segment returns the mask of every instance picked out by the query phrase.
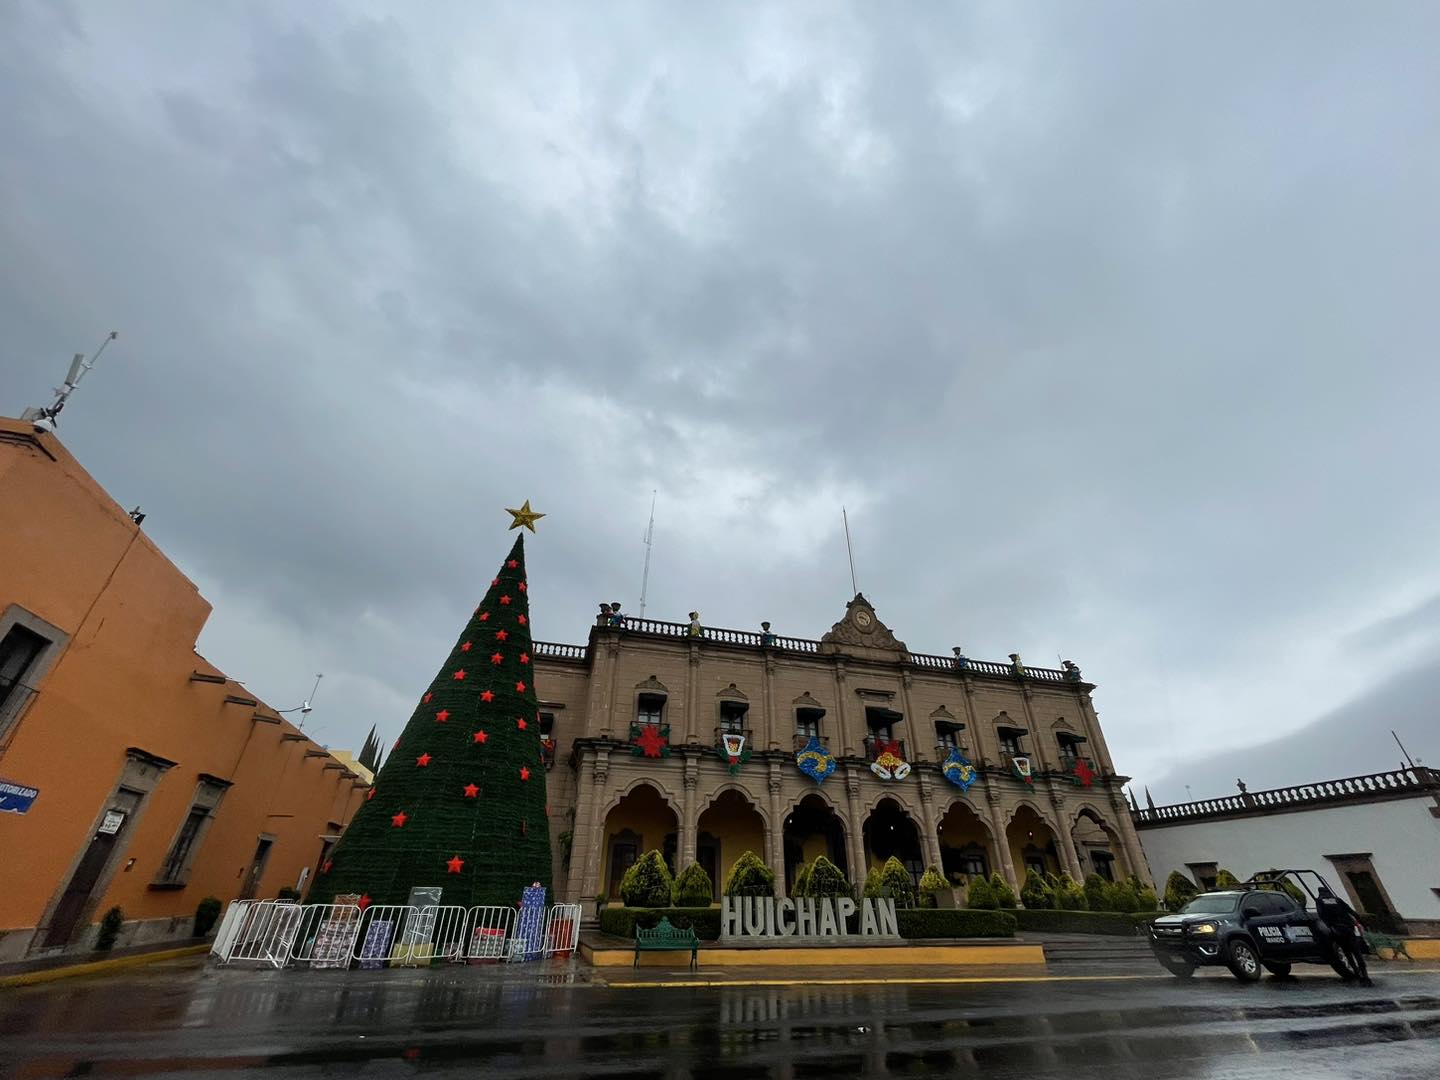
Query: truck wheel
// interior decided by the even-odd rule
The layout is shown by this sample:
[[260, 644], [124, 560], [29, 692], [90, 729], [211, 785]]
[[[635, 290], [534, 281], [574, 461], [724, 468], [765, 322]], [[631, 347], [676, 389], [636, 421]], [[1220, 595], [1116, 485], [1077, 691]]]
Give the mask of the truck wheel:
[[1238, 938], [1229, 943], [1226, 949], [1226, 964], [1234, 976], [1242, 982], [1253, 982], [1261, 979], [1261, 963], [1254, 947], [1246, 940]]
[[1162, 966], [1173, 975], [1182, 979], [1190, 978], [1194, 974], [1195, 964], [1180, 958], [1165, 958], [1160, 960]]
[[1292, 966], [1289, 962], [1270, 961], [1264, 963], [1264, 967], [1273, 975], [1277, 977], [1287, 977], [1291, 974]]

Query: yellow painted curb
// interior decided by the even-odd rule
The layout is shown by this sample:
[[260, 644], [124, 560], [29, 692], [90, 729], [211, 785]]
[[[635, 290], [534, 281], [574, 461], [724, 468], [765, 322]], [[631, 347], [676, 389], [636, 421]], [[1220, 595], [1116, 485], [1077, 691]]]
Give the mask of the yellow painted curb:
[[1161, 972], [1153, 975], [1145, 974], [1081, 976], [985, 976], [925, 977], [802, 979], [690, 980], [678, 981], [613, 981], [606, 983], [610, 988], [741, 987], [777, 987], [839, 985], [844, 986], [869, 985], [913, 985], [1113, 981], [1144, 981], [1170, 979], [1174, 976]]
[[1407, 939], [1405, 943], [1407, 954], [1413, 959], [1440, 959], [1440, 939], [1429, 938], [1427, 939]]
[[0, 987], [25, 986], [55, 981], [67, 978], [101, 974], [162, 961], [207, 953], [211, 946], [206, 944], [138, 954], [33, 971], [0, 977]]
[[[833, 946], [822, 949], [789, 947], [741, 948], [701, 944], [697, 963], [703, 967], [784, 967], [805, 966], [817, 963], [857, 967], [876, 966], [1040, 966], [1046, 963], [1041, 945], [1016, 942], [929, 946], [909, 945], [884, 946]], [[597, 947], [581, 942], [581, 957], [597, 968], [634, 967], [634, 949], [622, 945]], [[647, 952], [640, 955], [640, 967], [688, 967], [689, 953], [688, 949], [669, 952]]]

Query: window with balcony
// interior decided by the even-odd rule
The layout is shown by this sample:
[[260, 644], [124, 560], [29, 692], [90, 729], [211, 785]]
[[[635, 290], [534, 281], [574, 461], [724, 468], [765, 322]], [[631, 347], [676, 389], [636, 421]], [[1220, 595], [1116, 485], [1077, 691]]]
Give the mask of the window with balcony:
[[1021, 738], [1024, 733], [1016, 729], [1000, 729], [998, 733], [999, 745], [1002, 754], [1012, 756], [1022, 756], [1024, 752], [1021, 746]]
[[638, 696], [636, 722], [642, 725], [658, 725], [662, 723], [667, 698], [664, 694], [643, 693]]
[[824, 710], [804, 707], [796, 709], [796, 737], [807, 740], [812, 737], [819, 737], [821, 733], [821, 719], [824, 714]]
[[1056, 737], [1060, 758], [1060, 764], [1063, 770], [1072, 771], [1083, 755], [1082, 751], [1084, 739], [1067, 732], [1057, 732]]
[[937, 747], [946, 752], [952, 749], [958, 749], [962, 747], [961, 736], [964, 726], [957, 723], [935, 722], [936, 743]]
[[720, 719], [722, 734], [744, 734], [748, 709], [748, 704], [744, 702], [727, 700], [720, 702]]

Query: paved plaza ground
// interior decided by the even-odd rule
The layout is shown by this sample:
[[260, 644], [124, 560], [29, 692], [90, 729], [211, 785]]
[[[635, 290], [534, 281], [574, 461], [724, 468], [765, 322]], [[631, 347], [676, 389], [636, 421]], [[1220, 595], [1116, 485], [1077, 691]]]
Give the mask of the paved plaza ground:
[[841, 971], [830, 969], [596, 972], [578, 963], [353, 972], [217, 970], [192, 957], [116, 974], [0, 991], [0, 1074], [8, 1078], [82, 1076], [377, 1077], [432, 1075], [697, 1078], [984, 1075], [988, 1077], [1147, 1078], [1415, 1078], [1440, 1076], [1440, 971], [1433, 965], [1383, 965], [1372, 988], [1347, 987], [1322, 968], [1303, 968], [1297, 978], [1242, 986], [1220, 972], [1181, 983], [1131, 956], [1010, 970]]

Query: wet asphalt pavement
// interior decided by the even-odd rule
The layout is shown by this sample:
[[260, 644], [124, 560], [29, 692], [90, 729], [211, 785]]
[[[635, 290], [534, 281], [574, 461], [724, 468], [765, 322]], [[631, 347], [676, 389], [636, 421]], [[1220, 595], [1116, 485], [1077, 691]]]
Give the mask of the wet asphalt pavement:
[[431, 1075], [696, 1078], [984, 1075], [988, 1077], [1147, 1078], [1440, 1078], [1440, 972], [1386, 966], [1373, 988], [1349, 988], [1316, 967], [1297, 978], [1242, 986], [1223, 974], [1201, 975], [1186, 983], [1131, 967], [1126, 977], [1089, 978], [1084, 971], [1053, 981], [910, 985], [639, 987], [607, 985], [582, 965], [546, 972], [496, 967], [377, 972], [274, 972], [202, 969], [191, 961], [112, 976], [0, 991], [0, 1074], [7, 1078], [79, 1076], [416, 1077]]

